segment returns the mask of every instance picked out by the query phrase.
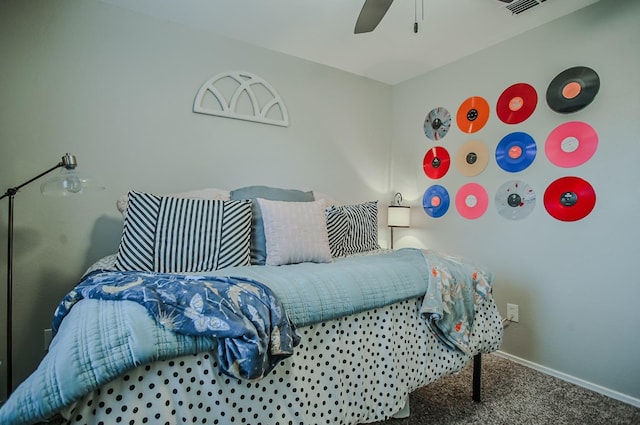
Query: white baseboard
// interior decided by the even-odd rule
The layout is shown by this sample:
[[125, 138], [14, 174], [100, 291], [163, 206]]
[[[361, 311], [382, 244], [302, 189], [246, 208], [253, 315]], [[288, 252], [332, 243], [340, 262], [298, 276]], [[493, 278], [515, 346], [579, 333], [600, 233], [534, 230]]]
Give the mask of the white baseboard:
[[593, 391], [636, 407], [640, 408], [640, 399], [632, 397], [627, 395], [610, 389], [581, 379], [535, 363], [499, 350], [493, 353], [494, 354], [535, 370], [540, 372]]

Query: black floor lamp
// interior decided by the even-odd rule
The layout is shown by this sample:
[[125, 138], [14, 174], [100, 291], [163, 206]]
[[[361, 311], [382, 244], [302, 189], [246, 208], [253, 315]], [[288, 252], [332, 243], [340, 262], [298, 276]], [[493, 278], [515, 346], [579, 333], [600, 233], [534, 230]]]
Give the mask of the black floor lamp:
[[7, 340], [6, 369], [7, 399], [13, 390], [12, 373], [12, 291], [13, 269], [13, 228], [14, 198], [20, 189], [25, 186], [59, 168], [63, 168], [62, 172], [57, 176], [42, 183], [41, 188], [41, 193], [47, 195], [62, 196], [82, 193], [87, 186], [88, 180], [80, 177], [75, 170], [77, 163], [76, 157], [67, 153], [58, 164], [17, 186], [8, 189], [0, 198], [9, 197], [8, 212], [7, 279]]

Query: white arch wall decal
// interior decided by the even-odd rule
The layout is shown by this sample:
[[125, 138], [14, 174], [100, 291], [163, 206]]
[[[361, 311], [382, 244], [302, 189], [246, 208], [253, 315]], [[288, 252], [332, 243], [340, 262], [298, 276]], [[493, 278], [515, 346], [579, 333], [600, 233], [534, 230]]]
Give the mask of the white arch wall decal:
[[[211, 115], [244, 120], [287, 127], [289, 123], [288, 112], [282, 99], [275, 89], [267, 82], [261, 78], [248, 72], [240, 71], [228, 71], [217, 75], [206, 81], [200, 88], [194, 101], [193, 112]], [[231, 81], [237, 86], [232, 93], [227, 93], [228, 97], [224, 95], [224, 89], [220, 86]], [[244, 102], [249, 104], [254, 114], [243, 113], [238, 111], [239, 102]], [[260, 96], [254, 88], [261, 88], [260, 92], [267, 93]]]

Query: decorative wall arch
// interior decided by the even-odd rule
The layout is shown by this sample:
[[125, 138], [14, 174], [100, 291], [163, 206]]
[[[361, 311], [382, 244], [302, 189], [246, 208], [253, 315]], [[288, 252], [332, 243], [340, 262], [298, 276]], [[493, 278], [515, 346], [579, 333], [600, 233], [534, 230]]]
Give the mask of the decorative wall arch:
[[289, 123], [288, 112], [282, 99], [275, 89], [267, 82], [256, 75], [243, 71], [228, 71], [217, 75], [209, 79], [200, 88], [194, 101], [193, 112], [199, 113], [287, 127]]

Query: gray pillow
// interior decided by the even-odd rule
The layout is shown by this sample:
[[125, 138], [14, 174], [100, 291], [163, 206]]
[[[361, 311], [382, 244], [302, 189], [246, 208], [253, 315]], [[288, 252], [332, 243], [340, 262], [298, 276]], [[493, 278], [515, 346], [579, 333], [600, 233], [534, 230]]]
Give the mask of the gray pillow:
[[284, 189], [265, 186], [250, 186], [232, 190], [230, 193], [231, 200], [252, 200], [251, 240], [250, 244], [251, 258], [251, 264], [256, 265], [264, 265], [266, 260], [266, 242], [262, 214], [256, 198], [261, 198], [269, 200], [301, 202], [310, 202], [315, 200], [312, 190], [307, 192], [293, 189]]

